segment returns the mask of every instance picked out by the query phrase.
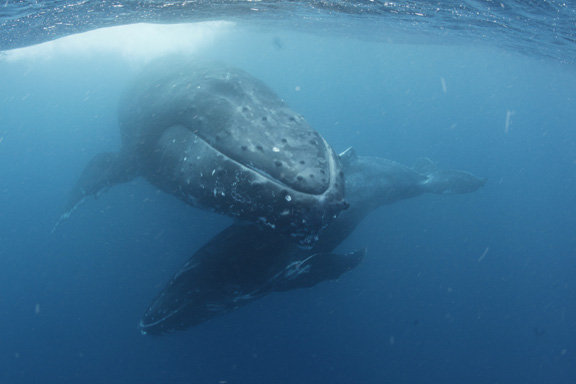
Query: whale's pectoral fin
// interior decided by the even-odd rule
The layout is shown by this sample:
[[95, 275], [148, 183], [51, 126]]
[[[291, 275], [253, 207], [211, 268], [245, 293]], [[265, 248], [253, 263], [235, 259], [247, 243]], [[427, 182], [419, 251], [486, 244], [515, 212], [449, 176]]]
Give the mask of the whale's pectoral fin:
[[138, 173], [136, 164], [127, 156], [121, 153], [104, 152], [96, 155], [87, 165], [72, 190], [67, 203], [61, 216], [60, 221], [67, 218], [77, 205], [83, 201], [87, 196], [97, 196], [111, 186], [129, 181], [136, 177]]
[[455, 170], [437, 170], [427, 174], [427, 178], [423, 185], [425, 192], [441, 194], [460, 194], [473, 192], [477, 190], [485, 184], [487, 180], [486, 178], [479, 178], [468, 172]]
[[300, 288], [308, 288], [327, 280], [336, 280], [343, 274], [357, 267], [363, 260], [367, 250], [363, 248], [352, 252], [344, 254], [321, 253], [314, 254], [302, 260], [294, 261], [290, 263], [275, 277], [272, 290], [277, 291], [283, 291]]

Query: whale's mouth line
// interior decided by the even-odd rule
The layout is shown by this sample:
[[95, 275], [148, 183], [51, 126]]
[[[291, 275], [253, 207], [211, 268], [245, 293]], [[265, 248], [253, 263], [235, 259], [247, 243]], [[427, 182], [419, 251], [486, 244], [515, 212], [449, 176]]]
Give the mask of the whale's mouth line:
[[[197, 131], [191, 131], [194, 136], [200, 140], [207, 146], [227, 159], [242, 168], [251, 171], [270, 182], [288, 190], [301, 194], [311, 196], [322, 196], [332, 189], [334, 182], [334, 178], [330, 176], [334, 174], [334, 170], [336, 165], [333, 156], [329, 156], [330, 167], [329, 172], [329, 185], [320, 193], [310, 193], [296, 189], [292, 186], [290, 186], [272, 176], [267, 172], [252, 165], [240, 162], [219, 149], [210, 144], [207, 140], [200, 136]], [[328, 152], [331, 153], [330, 149], [326, 141], [321, 137], [323, 143]]]

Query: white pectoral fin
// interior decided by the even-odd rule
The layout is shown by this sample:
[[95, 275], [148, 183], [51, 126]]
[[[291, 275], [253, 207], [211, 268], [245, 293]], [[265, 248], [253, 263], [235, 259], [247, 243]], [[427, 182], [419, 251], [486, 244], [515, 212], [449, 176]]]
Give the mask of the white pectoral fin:
[[319, 253], [313, 254], [304, 259], [290, 262], [285, 268], [282, 273], [276, 277], [277, 281], [274, 287], [275, 291], [283, 291], [300, 288], [306, 288], [311, 287], [321, 282], [329, 280], [336, 280], [342, 275], [358, 266], [363, 260], [367, 250], [363, 248], [346, 254], [324, 253]]

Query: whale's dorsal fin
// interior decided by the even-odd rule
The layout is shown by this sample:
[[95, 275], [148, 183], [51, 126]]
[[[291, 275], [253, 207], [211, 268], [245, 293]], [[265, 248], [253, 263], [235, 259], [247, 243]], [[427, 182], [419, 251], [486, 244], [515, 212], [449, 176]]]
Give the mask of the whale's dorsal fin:
[[418, 159], [417, 159], [412, 168], [415, 171], [421, 174], [428, 174], [434, 172], [438, 170], [438, 165], [428, 158], [420, 158]]
[[356, 152], [353, 147], [350, 147], [338, 155], [342, 164], [349, 164], [357, 158]]

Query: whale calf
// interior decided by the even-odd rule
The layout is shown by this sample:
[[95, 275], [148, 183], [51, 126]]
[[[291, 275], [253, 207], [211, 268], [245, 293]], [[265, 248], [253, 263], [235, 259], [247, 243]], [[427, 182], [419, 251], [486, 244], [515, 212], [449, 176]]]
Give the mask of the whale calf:
[[270, 293], [314, 286], [323, 281], [336, 279], [362, 263], [366, 250], [361, 249], [345, 254], [332, 253], [334, 249], [353, 232], [357, 225], [373, 210], [383, 205], [414, 197], [424, 193], [453, 194], [474, 192], [485, 184], [487, 179], [477, 177], [465, 171], [438, 169], [429, 159], [422, 159], [412, 168], [381, 158], [356, 156], [354, 149], [348, 149], [340, 155], [346, 181], [347, 199], [350, 205], [323, 233], [312, 249], [301, 249], [285, 234], [269, 231], [254, 225], [232, 224], [201, 247], [175, 275], [167, 285], [150, 304], [139, 324], [142, 333], [156, 335], [174, 332], [199, 324], [216, 316], [239, 308]]
[[188, 204], [289, 234], [302, 246], [309, 246], [315, 242], [319, 233], [348, 205], [344, 198], [344, 180], [338, 157], [320, 134], [311, 128], [301, 116], [293, 111], [267, 86], [244, 71], [217, 63], [200, 61], [186, 56], [172, 55], [153, 62], [136, 78], [123, 94], [119, 108], [119, 119], [122, 144], [120, 151], [97, 154], [87, 165], [73, 189], [61, 218], [66, 218], [77, 205], [88, 196], [95, 196], [112, 186], [141, 176], [160, 189], [179, 198]]

